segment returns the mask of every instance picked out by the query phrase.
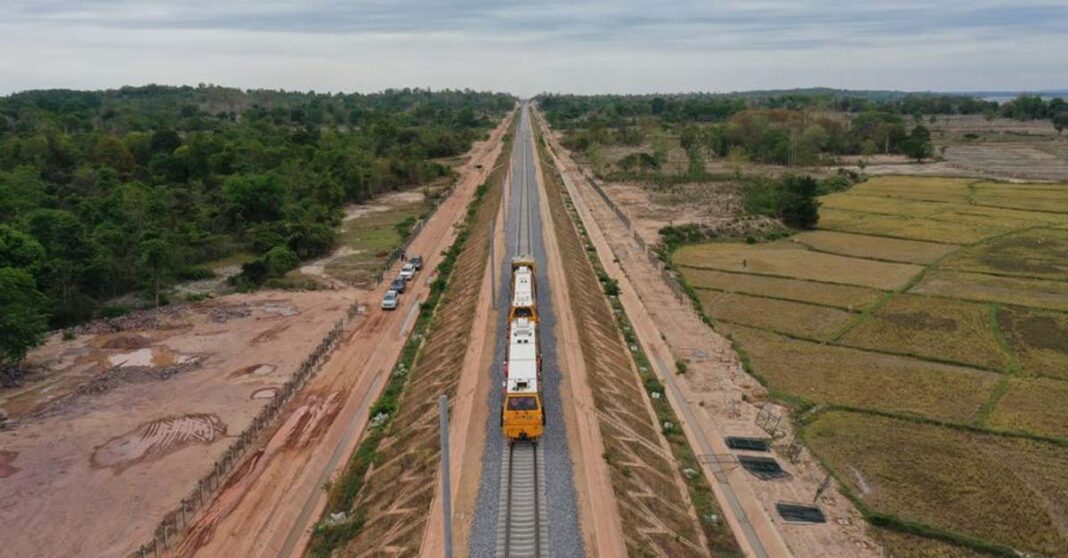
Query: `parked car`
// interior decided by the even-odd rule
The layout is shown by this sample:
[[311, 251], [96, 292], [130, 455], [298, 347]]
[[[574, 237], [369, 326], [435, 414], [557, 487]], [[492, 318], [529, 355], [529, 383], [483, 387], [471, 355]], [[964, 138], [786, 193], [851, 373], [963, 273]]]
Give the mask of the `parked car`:
[[421, 271], [423, 264], [423, 256], [415, 256], [408, 259], [409, 264], [413, 265], [416, 271]]
[[399, 293], [395, 290], [389, 290], [384, 296], [381, 302], [381, 308], [387, 310], [392, 310], [397, 308], [399, 304]]
[[398, 295], [404, 292], [406, 287], [406, 280], [400, 277], [398, 277], [391, 282], [389, 287], [391, 291], [392, 290], [397, 291]]
[[414, 265], [410, 263], [405, 263], [402, 267], [399, 273], [399, 277], [407, 280], [411, 280], [414, 276], [416, 272], [416, 269]]

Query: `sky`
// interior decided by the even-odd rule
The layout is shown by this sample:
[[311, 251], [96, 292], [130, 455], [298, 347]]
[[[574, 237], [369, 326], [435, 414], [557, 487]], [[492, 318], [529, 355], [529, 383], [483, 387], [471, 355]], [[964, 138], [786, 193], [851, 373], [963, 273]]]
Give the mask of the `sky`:
[[205, 83], [245, 88], [370, 92], [392, 87], [465, 88], [506, 91], [525, 97], [544, 92], [593, 93], [712, 92], [820, 86], [845, 88], [937, 91], [996, 90], [1030, 91], [1068, 87], [1068, 0], [760, 0], [718, 1], [665, 0], [569, 1], [545, 0], [284, 1], [276, 0], [0, 0], [0, 94], [39, 88], [97, 89], [150, 83], [195, 85]]

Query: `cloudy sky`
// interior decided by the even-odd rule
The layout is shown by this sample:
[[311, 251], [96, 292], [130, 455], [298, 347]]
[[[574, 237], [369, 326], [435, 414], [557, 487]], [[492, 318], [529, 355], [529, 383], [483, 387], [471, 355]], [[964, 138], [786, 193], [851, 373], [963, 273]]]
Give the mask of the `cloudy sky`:
[[573, 1], [543, 0], [290, 1], [270, 0], [0, 0], [0, 93], [39, 88], [103, 88], [146, 83], [186, 84], [211, 83], [248, 88], [261, 87], [324, 91], [368, 91], [407, 86], [494, 89], [528, 96], [540, 92], [637, 92], [712, 91], [819, 86], [877, 89], [938, 90], [1031, 90], [1068, 87], [1068, 0], [742, 0], [720, 1], [663, 0]]

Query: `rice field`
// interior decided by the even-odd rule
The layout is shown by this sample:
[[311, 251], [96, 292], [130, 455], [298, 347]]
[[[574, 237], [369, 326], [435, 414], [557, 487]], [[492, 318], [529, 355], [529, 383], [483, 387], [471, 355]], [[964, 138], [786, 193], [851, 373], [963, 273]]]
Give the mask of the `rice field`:
[[[878, 177], [823, 199], [819, 229], [767, 244], [713, 243], [682, 247], [673, 258], [717, 329], [731, 336], [753, 373], [781, 400], [794, 405], [825, 404], [802, 429], [811, 450], [873, 511], [955, 535], [991, 542], [1050, 558], [1068, 556], [1068, 185], [987, 183], [971, 179], [935, 179], [919, 177]], [[923, 558], [957, 558], [974, 555], [969, 550], [922, 536], [878, 530], [892, 556]]]
[[995, 302], [1005, 304], [1068, 311], [1068, 283], [1064, 282], [999, 276], [955, 271], [935, 268], [927, 272], [919, 283], [907, 291], [911, 293], [934, 295], [976, 301]]
[[721, 323], [718, 329], [729, 334], [746, 351], [752, 368], [769, 389], [817, 403], [827, 403], [920, 415], [953, 422], [968, 423], [974, 419], [979, 409], [998, 383], [999, 375], [968, 368], [924, 361], [902, 356], [883, 354], [794, 339], [766, 331]]
[[963, 223], [927, 218], [877, 214], [858, 211], [829, 208], [821, 211], [820, 228], [826, 230], [931, 242], [939, 242], [949, 244], [972, 244], [990, 237], [1010, 232], [1012, 228], [986, 224]]
[[[1001, 308], [997, 315], [999, 325], [1018, 360], [1022, 373], [1029, 375], [1042, 376], [1068, 381], [1068, 314], [1016, 308]], [[1068, 407], [1068, 398], [1064, 403]]]
[[940, 263], [940, 267], [964, 271], [1068, 281], [1068, 231], [1051, 228], [1038, 228], [1010, 234], [991, 240], [982, 244], [962, 249], [948, 257]]
[[856, 185], [850, 192], [858, 195], [879, 196], [907, 199], [948, 202], [967, 203], [970, 193], [969, 186], [976, 181], [965, 178], [947, 178], [929, 177], [921, 178], [905, 176], [878, 176], [870, 179], [861, 184]]
[[700, 290], [699, 297], [706, 313], [716, 319], [767, 329], [807, 338], [823, 340], [828, 339], [838, 330], [854, 319], [855, 315], [843, 310], [829, 307], [741, 294], [704, 290]]
[[889, 529], [873, 529], [873, 534], [883, 547], [886, 552], [886, 556], [894, 558], [990, 558], [985, 554], [981, 554], [965, 547], [934, 539], [930, 539]]
[[883, 297], [884, 291], [864, 287], [823, 283], [795, 279], [700, 269], [686, 269], [686, 276], [691, 285], [700, 289], [709, 289], [797, 301], [836, 307], [848, 310], [861, 310], [871, 306]]
[[1068, 439], [1068, 382], [1041, 378], [1014, 378], [1009, 381], [1008, 388], [986, 420], [986, 425], [995, 429], [1022, 432], [1030, 432], [1046, 436]]
[[887, 260], [904, 263], [923, 264], [931, 264], [946, 255], [959, 249], [958, 245], [914, 241], [882, 237], [818, 230], [800, 233], [791, 237], [794, 241], [799, 242], [815, 250], [853, 257]]
[[811, 280], [889, 290], [901, 287], [921, 271], [922, 267], [918, 265], [883, 262], [814, 252], [797, 243], [786, 240], [762, 244], [715, 243], [686, 246], [674, 252], [674, 261], [682, 267], [741, 272]]
[[837, 341], [842, 345], [917, 356], [943, 361], [950, 361], [1002, 371], [1008, 369], [1010, 362], [1009, 356], [1003, 349], [993, 328], [994, 322], [991, 308], [986, 304], [913, 295], [900, 295], [891, 299], [866, 320], [854, 327]]
[[1026, 439], [978, 433], [860, 413], [837, 411], [824, 413], [803, 429], [807, 443], [869, 508], [909, 521], [932, 525], [954, 532], [1054, 558], [1068, 555], [1068, 476], [1052, 472], [1068, 470], [1068, 448]]

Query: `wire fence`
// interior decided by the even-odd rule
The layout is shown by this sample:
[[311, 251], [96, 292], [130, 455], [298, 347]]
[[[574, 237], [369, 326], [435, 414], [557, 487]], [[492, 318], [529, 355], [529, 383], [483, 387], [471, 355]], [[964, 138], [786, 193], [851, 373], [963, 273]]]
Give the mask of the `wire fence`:
[[649, 246], [633, 226], [630, 219], [604, 189], [600, 181], [585, 170], [579, 169], [585, 180], [600, 196], [619, 219], [624, 224], [638, 246], [660, 273], [663, 280], [678, 300], [683, 301], [687, 299], [686, 291], [679, 280], [663, 261], [658, 253]]
[[[166, 514], [157, 526], [151, 539], [127, 556], [131, 558], [158, 558], [179, 542], [191, 524], [196, 513], [212, 500], [214, 494], [234, 472], [248, 452], [273, 425], [276, 419], [284, 408], [304, 386], [314, 373], [320, 369], [336, 346], [347, 326], [361, 313], [364, 305], [357, 301], [353, 303], [305, 359], [291, 378], [282, 385], [271, 400], [214, 464], [210, 472], [203, 476], [187, 497], [183, 498], [178, 506]], [[412, 226], [404, 242], [390, 253], [376, 277], [376, 283], [380, 283], [392, 266], [405, 255], [412, 242], [425, 225], [427, 219], [421, 219]], [[433, 215], [455, 189], [453, 184], [434, 199], [434, 206], [427, 216]]]

